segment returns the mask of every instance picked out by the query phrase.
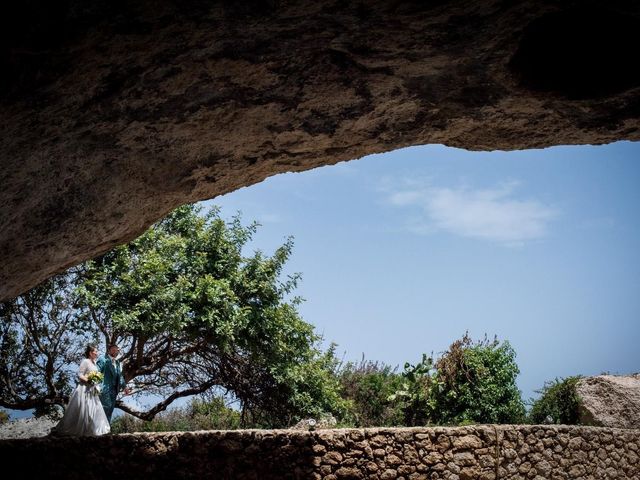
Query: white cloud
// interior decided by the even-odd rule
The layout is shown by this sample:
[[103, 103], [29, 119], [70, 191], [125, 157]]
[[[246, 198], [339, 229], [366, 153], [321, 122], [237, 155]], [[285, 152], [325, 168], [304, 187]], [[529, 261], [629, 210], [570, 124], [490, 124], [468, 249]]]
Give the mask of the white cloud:
[[392, 205], [399, 207], [418, 207], [422, 213], [417, 219], [414, 215], [406, 225], [411, 232], [424, 234], [439, 231], [445, 231], [457, 235], [491, 241], [511, 246], [520, 245], [524, 242], [544, 237], [549, 223], [557, 214], [556, 210], [536, 200], [523, 200], [515, 198], [514, 193], [518, 186], [518, 182], [508, 182], [491, 189], [473, 189], [468, 187], [448, 188], [425, 186], [418, 188], [413, 187], [388, 193], [387, 201]]

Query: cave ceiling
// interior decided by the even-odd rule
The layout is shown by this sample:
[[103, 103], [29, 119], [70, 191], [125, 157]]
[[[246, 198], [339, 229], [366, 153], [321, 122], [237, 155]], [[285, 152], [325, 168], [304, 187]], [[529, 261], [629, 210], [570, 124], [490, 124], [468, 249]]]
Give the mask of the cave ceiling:
[[2, 15], [0, 99], [0, 299], [12, 298], [55, 273], [130, 240], [178, 205], [216, 197], [279, 173], [305, 170], [413, 145], [438, 143], [472, 150], [511, 150], [573, 144], [597, 144], [640, 139], [640, 68], [636, 53], [640, 42], [640, 2], [616, 1], [321, 1], [143, 1], [33, 0], [9, 3]]

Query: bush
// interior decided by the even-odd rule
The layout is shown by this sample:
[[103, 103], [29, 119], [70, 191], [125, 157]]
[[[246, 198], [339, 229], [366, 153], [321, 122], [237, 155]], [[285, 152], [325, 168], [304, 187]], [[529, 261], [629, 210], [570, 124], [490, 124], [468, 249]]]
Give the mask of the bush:
[[389, 397], [389, 400], [396, 402], [403, 416], [403, 424], [406, 426], [418, 426], [430, 423], [430, 418], [432, 410], [432, 402], [431, 397], [433, 381], [432, 375], [433, 363], [433, 359], [423, 353], [421, 362], [414, 365], [405, 362], [404, 370], [402, 374], [402, 387]]
[[[295, 361], [290, 362], [282, 368], [271, 368], [270, 375], [276, 381], [270, 384], [266, 381], [262, 395], [269, 398], [263, 401], [261, 406], [248, 405], [243, 411], [242, 420], [244, 428], [286, 428], [296, 424], [301, 420], [311, 418], [317, 419], [330, 416], [342, 424], [350, 417], [350, 402], [341, 396], [341, 388], [336, 373], [339, 363], [335, 356], [335, 344], [331, 344], [327, 351], [322, 352], [315, 346], [309, 349]], [[282, 347], [291, 350], [286, 345]], [[256, 363], [262, 360], [254, 359]]]
[[232, 430], [240, 427], [240, 412], [229, 408], [221, 397], [215, 397], [207, 402], [196, 398], [186, 407], [172, 409], [157, 416], [152, 421], [144, 421], [129, 415], [124, 415], [115, 419], [112, 423], [112, 433], [152, 432], [179, 431], [214, 430]]
[[1, 425], [9, 421], [9, 417], [10, 419], [8, 412], [4, 411], [5, 410], [0, 410], [0, 425]]
[[486, 337], [483, 341], [473, 342], [466, 333], [461, 339], [456, 341], [435, 361], [423, 354], [422, 362], [414, 366], [406, 363], [403, 375], [403, 387], [391, 397], [400, 402], [405, 417], [404, 421], [407, 426], [430, 424], [445, 425], [465, 425], [477, 423], [521, 423], [525, 417], [525, 407], [515, 381], [519, 371], [515, 359], [515, 352], [508, 342], [488, 341]]
[[438, 424], [509, 423], [521, 423], [525, 417], [525, 407], [515, 381], [520, 371], [515, 361], [515, 352], [507, 340], [501, 344], [496, 338], [492, 341], [485, 339], [474, 343], [466, 333], [461, 339], [454, 342], [435, 364], [436, 369], [430, 394], [432, 410], [430, 417], [431, 421]]
[[579, 423], [579, 416], [580, 400], [576, 389], [577, 383], [581, 376], [573, 376], [563, 379], [556, 379], [545, 383], [542, 389], [537, 391], [541, 396], [536, 400], [532, 402], [532, 407], [529, 413], [528, 418], [529, 422], [533, 424], [551, 423], [556, 424], [575, 425]]
[[359, 363], [348, 362], [338, 373], [338, 377], [342, 390], [343, 397], [351, 401], [351, 417], [347, 423], [356, 427], [394, 426], [403, 424], [403, 412], [388, 398], [402, 387], [402, 379], [395, 369], [382, 363], [363, 360]]

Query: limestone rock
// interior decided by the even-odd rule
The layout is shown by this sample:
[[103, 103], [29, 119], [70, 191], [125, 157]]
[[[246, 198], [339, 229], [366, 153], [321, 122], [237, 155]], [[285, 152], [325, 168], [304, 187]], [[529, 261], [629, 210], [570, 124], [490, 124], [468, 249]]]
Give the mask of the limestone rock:
[[45, 416], [38, 418], [23, 418], [0, 424], [0, 439], [13, 439], [26, 438], [43, 437], [48, 435], [53, 427], [58, 423], [59, 418], [53, 418]]
[[640, 373], [624, 376], [604, 375], [582, 378], [577, 382], [577, 392], [581, 399], [581, 416], [580, 420], [581, 424], [621, 428], [640, 429]]

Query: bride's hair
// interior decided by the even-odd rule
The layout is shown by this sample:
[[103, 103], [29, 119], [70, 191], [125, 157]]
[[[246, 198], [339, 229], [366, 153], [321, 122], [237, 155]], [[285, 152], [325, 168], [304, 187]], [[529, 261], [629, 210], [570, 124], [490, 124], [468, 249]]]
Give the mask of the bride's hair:
[[89, 356], [92, 351], [97, 349], [98, 348], [94, 345], [92, 344], [88, 344], [85, 350], [85, 358], [89, 358]]

